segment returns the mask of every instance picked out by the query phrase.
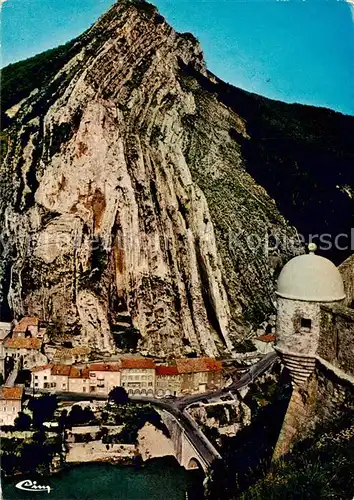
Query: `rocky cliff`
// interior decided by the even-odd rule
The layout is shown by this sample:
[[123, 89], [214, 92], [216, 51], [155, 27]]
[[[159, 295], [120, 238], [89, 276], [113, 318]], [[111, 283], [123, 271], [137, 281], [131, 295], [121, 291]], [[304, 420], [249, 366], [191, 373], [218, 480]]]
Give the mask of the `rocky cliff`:
[[[0, 202], [2, 250], [0, 263], [2, 318], [31, 314], [56, 324], [55, 335], [71, 333], [75, 345], [88, 344], [102, 352], [114, 352], [112, 332], [139, 331], [139, 351], [161, 356], [200, 352], [215, 355], [231, 349], [233, 343], [272, 312], [274, 279], [281, 265], [298, 251], [296, 232], [281, 215], [275, 202], [247, 171], [258, 162], [247, 160], [260, 142], [256, 139], [253, 149], [251, 130], [255, 117], [245, 117], [244, 106], [237, 113], [237, 102], [229, 102], [229, 90], [207, 71], [200, 46], [191, 34], [177, 34], [149, 3], [124, 0], [113, 6], [89, 31], [65, 46], [5, 69], [2, 99], [5, 129], [2, 133], [3, 163], [1, 169]], [[265, 243], [277, 239], [277, 248], [268, 251]]]

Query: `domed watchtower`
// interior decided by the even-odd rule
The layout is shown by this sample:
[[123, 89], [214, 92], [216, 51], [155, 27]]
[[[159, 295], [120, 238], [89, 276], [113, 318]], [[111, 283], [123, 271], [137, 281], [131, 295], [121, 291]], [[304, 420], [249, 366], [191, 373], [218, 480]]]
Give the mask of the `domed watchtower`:
[[322, 303], [341, 303], [345, 298], [343, 282], [340, 273], [333, 263], [327, 259], [314, 254], [317, 247], [312, 242], [309, 246], [309, 254], [295, 257], [286, 264], [279, 275], [277, 287], [277, 296], [276, 349], [281, 356], [285, 365], [290, 371], [292, 378], [293, 384], [301, 387], [313, 370], [315, 365], [315, 356], [317, 351], [320, 333], [320, 308]]

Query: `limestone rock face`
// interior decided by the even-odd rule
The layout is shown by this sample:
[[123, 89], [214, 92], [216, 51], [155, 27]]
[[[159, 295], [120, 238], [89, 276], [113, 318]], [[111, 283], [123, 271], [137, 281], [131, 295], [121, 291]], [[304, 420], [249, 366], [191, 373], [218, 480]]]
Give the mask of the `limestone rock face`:
[[200, 87], [184, 69], [189, 68], [210, 80], [199, 44], [190, 34], [177, 34], [150, 5], [125, 1], [113, 6], [93, 27], [71, 45], [72, 56], [46, 85], [21, 102], [8, 133], [7, 153], [1, 171], [0, 201], [2, 250], [0, 265], [3, 315], [37, 315], [45, 321], [57, 320], [65, 331], [73, 333], [74, 344], [88, 344], [102, 352], [115, 352], [111, 332], [124, 328], [122, 317], [141, 334], [139, 349], [152, 355], [169, 356], [192, 352], [216, 355], [232, 348], [233, 339], [248, 331], [252, 322], [262, 321], [273, 309], [273, 276], [277, 268], [295, 252], [282, 244], [272, 254], [264, 249], [269, 234], [296, 240], [296, 233], [280, 215], [274, 202], [244, 169], [239, 143], [248, 139], [247, 125], [237, 114]]

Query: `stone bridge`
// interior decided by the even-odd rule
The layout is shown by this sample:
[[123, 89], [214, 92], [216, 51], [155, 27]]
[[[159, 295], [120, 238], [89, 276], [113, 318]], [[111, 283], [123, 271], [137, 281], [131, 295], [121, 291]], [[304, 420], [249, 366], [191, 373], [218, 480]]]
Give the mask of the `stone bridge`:
[[[200, 468], [206, 473], [214, 458], [220, 458], [220, 456], [213, 446], [201, 432], [186, 425], [184, 420], [182, 424], [178, 418], [168, 411], [156, 408], [160, 414], [162, 420], [168, 429], [178, 463], [187, 470]], [[189, 424], [192, 422], [190, 418]], [[197, 432], [199, 435], [194, 434]]]

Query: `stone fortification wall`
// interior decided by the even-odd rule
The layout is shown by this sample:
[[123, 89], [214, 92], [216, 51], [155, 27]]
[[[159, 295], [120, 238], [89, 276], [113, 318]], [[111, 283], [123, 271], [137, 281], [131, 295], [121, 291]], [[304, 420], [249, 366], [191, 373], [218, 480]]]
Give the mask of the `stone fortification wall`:
[[344, 284], [346, 296], [346, 305], [351, 305], [354, 300], [354, 254], [353, 254], [341, 264], [338, 268], [342, 276]]
[[354, 310], [338, 305], [321, 305], [321, 331], [317, 353], [322, 358], [336, 367], [348, 374], [354, 375]]
[[316, 368], [314, 376], [316, 396], [312, 403], [314, 416], [314, 421], [313, 425], [317, 423], [324, 423], [338, 419], [342, 414], [345, 409], [354, 408], [354, 377], [329, 363], [325, 360], [318, 357], [316, 361]]
[[295, 387], [293, 391], [278, 440], [273, 455], [273, 460], [278, 459], [290, 451], [296, 442], [303, 440], [313, 432], [316, 426], [337, 420], [348, 408], [354, 408], [354, 378], [317, 355], [314, 372], [309, 379], [306, 385], [301, 388]]

